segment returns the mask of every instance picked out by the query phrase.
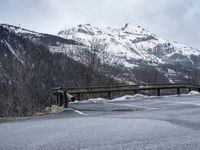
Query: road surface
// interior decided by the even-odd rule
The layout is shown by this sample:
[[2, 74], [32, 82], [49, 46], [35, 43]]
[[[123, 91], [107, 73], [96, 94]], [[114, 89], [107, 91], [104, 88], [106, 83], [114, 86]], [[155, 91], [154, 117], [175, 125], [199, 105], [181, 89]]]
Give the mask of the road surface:
[[0, 150], [74, 150], [78, 149], [83, 150], [150, 150], [200, 150], [200, 96], [173, 96], [171, 97], [166, 97], [154, 98], [137, 101], [111, 102], [85, 103], [70, 104], [71, 109], [69, 109], [62, 113], [50, 116], [25, 120], [3, 123], [0, 124]]

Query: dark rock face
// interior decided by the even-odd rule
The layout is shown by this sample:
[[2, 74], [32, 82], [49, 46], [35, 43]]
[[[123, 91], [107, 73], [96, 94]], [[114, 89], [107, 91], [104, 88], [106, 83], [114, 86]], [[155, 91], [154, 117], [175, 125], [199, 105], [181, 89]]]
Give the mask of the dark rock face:
[[159, 44], [153, 49], [149, 49], [149, 52], [154, 55], [158, 57], [159, 58], [163, 58], [168, 54], [170, 54], [174, 52], [175, 50], [173, 46], [172, 48], [170, 43], [166, 43], [168, 44]]
[[142, 38], [137, 38], [133, 40], [131, 40], [132, 43], [136, 43], [141, 42], [152, 40], [156, 40], [156, 37], [152, 36], [154, 35], [150, 35]]
[[78, 31], [79, 32], [91, 35], [94, 35], [94, 33], [83, 29], [81, 28], [79, 28]]
[[192, 63], [193, 64], [189, 58], [185, 56], [175, 53], [176, 54], [174, 54], [166, 60], [169, 64], [175, 64], [175, 65], [179, 63], [180, 63], [184, 66], [186, 67], [184, 68], [188, 68], [192, 67]]
[[192, 55], [190, 55], [190, 58], [193, 62], [194, 67], [199, 68], [200, 70], [200, 63], [199, 59], [200, 61], [200, 56]]

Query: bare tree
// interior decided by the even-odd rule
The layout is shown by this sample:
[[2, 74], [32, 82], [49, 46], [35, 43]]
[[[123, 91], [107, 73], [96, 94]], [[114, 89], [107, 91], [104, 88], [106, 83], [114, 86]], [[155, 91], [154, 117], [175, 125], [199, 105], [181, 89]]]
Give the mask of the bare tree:
[[0, 92], [3, 97], [4, 101], [2, 102], [4, 106], [5, 105], [7, 106], [3, 108], [9, 108], [7, 111], [12, 111], [10, 112], [6, 112], [6, 110], [3, 111], [8, 115], [11, 113], [10, 115], [22, 116], [24, 113], [25, 112], [29, 112], [32, 108], [31, 109], [32, 105], [31, 102], [28, 97], [27, 92], [27, 87], [33, 77], [33, 72], [34, 64], [31, 63], [29, 59], [24, 56], [20, 55], [22, 56], [19, 58], [14, 57], [13, 56], [9, 63], [13, 65], [8, 65], [5, 61], [4, 64], [4, 68], [3, 73], [5, 77], [7, 80], [7, 86], [5, 86], [6, 89]]

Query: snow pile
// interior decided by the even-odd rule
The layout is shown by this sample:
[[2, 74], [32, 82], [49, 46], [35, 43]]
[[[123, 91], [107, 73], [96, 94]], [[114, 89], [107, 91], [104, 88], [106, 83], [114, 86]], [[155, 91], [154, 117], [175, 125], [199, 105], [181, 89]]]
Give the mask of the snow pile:
[[191, 95], [199, 95], [200, 93], [200, 92], [196, 91], [192, 91], [187, 94], [188, 95], [190, 96]]
[[135, 94], [137, 95], [127, 95], [117, 98], [111, 100], [112, 102], [115, 101], [133, 101], [146, 99], [151, 97], [145, 95], [139, 94]]
[[112, 99], [112, 100], [101, 98], [95, 98], [87, 100], [80, 101], [76, 101], [72, 103], [101, 103], [108, 102], [123, 101], [132, 101], [141, 100], [149, 98], [150, 98], [152, 97], [140, 94], [135, 94], [137, 95], [127, 95], [117, 98]]
[[105, 102], [103, 101], [108, 101], [108, 99], [101, 98], [97, 98], [95, 99], [89, 99], [88, 102], [94, 103]]
[[181, 94], [181, 96], [191, 96], [200, 95], [200, 92], [196, 91], [191, 91], [187, 94]]
[[100, 103], [110, 101], [108, 99], [100, 98], [95, 98], [86, 100], [81, 101], [77, 101], [71, 103]]
[[55, 105], [52, 105], [52, 107], [47, 107], [45, 110], [46, 112], [51, 113], [59, 113], [64, 111], [65, 110], [64, 107], [59, 107]]

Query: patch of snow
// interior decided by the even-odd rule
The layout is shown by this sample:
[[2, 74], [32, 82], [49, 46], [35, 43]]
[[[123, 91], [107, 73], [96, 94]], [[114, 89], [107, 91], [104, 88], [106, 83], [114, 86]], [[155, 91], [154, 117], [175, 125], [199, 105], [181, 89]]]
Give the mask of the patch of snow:
[[184, 75], [184, 78], [189, 79], [190, 77], [186, 75], [185, 77]]
[[134, 95], [127, 95], [117, 98], [111, 100], [112, 102], [117, 101], [130, 101], [143, 100], [148, 98], [151, 96], [147, 96], [142, 94], [138, 94]]
[[[167, 75], [172, 76], [177, 76], [177, 72], [176, 72], [173, 70], [168, 68], [168, 72]], [[169, 78], [169, 80], [170, 80], [170, 79]]]
[[[197, 55], [200, 55], [200, 50], [196, 49], [186, 45], [177, 43], [174, 42], [173, 44], [176, 50], [176, 51], [180, 51], [183, 55], [188, 56], [192, 55], [191, 54], [199, 56]], [[190, 57], [187, 58], [190, 59]]]
[[72, 102], [70, 103], [100, 103], [110, 101], [108, 99], [100, 98], [94, 98], [92, 99], [85, 100]]
[[196, 96], [194, 95], [200, 95], [200, 92], [196, 91], [191, 91], [187, 94], [181, 94], [181, 96], [194, 96], [192, 95]]
[[11, 46], [5, 39], [4, 42], [8, 48], [11, 52], [17, 59], [19, 61], [23, 64], [24, 64], [23, 60], [19, 58], [19, 57], [16, 53], [15, 51]]
[[174, 70], [170, 69], [168, 69], [168, 73], [171, 74], [176, 74], [176, 72]]
[[196, 91], [192, 91], [187, 94], [188, 95], [199, 95], [200, 93], [200, 92]]
[[170, 77], [169, 80], [170, 83], [175, 83]]
[[3, 27], [16, 33], [17, 34], [30, 34], [38, 36], [38, 37], [43, 36], [43, 35], [37, 32], [24, 29], [23, 28], [10, 25], [8, 25], [2, 24]]

